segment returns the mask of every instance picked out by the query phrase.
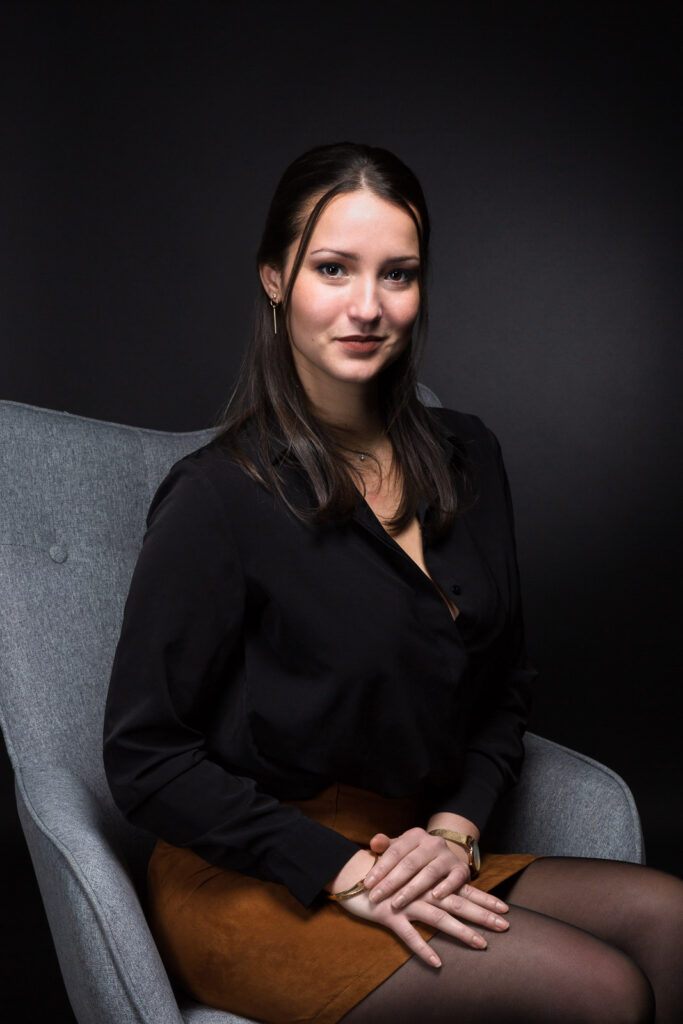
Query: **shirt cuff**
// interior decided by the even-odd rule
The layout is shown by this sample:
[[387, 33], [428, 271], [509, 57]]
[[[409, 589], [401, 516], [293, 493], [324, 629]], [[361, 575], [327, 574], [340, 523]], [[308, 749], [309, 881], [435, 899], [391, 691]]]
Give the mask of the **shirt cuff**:
[[286, 829], [278, 839], [278, 846], [268, 854], [268, 867], [274, 876], [281, 879], [290, 891], [305, 907], [309, 907], [322, 892], [325, 885], [329, 883], [341, 869], [362, 847], [335, 831], [309, 818], [303, 817]]
[[500, 773], [496, 766], [484, 755], [471, 750], [466, 757], [461, 780], [456, 789], [440, 794], [438, 805], [434, 807], [434, 811], [446, 811], [460, 815], [474, 822], [482, 834], [505, 785]]

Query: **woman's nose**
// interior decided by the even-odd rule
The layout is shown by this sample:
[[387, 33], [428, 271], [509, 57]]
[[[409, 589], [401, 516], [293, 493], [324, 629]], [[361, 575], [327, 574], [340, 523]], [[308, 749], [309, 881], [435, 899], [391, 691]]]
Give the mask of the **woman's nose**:
[[382, 316], [382, 309], [376, 279], [364, 276], [358, 278], [355, 282], [349, 297], [350, 301], [348, 311], [351, 318], [363, 321], [376, 321]]

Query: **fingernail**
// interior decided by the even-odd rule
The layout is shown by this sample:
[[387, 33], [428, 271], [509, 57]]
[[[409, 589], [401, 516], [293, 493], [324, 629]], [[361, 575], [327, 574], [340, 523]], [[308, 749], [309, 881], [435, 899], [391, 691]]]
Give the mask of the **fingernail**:
[[442, 964], [438, 956], [433, 953], [430, 957], [430, 962], [433, 966], [441, 968]]
[[381, 889], [373, 889], [370, 893], [369, 897], [372, 901], [377, 902], [381, 900], [383, 896], [383, 893]]
[[405, 902], [405, 896], [402, 894], [397, 895], [392, 902], [392, 904], [395, 908], [399, 908], [403, 906]]
[[432, 895], [433, 897], [438, 899], [439, 898], [443, 895], [443, 891], [441, 889], [437, 888], [437, 889], [433, 890]]
[[497, 911], [502, 912], [506, 911], [509, 909], [507, 905], [501, 901], [497, 901], [495, 906]]
[[509, 922], [498, 918], [495, 922], [495, 927], [500, 930], [505, 930], [509, 928]]

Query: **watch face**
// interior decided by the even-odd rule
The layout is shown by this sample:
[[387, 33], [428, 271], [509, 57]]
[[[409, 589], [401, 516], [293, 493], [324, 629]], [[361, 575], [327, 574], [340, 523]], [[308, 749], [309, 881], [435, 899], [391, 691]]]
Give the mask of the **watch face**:
[[480, 870], [481, 864], [481, 856], [478, 842], [476, 840], [472, 840], [471, 848], [472, 850], [472, 866], [477, 874]]

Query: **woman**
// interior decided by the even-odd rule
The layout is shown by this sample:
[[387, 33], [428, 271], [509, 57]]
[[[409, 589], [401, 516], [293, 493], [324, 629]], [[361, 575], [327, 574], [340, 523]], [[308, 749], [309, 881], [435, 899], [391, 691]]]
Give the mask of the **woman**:
[[257, 261], [262, 285], [253, 344], [215, 440], [175, 464], [153, 497], [114, 663], [105, 720], [105, 763], [114, 798], [131, 821], [159, 836], [148, 871], [150, 922], [173, 979], [203, 1002], [267, 1022], [502, 1021], [642, 1022], [679, 1020], [683, 886], [674, 878], [630, 864], [485, 853], [480, 865], [478, 842], [496, 800], [518, 777], [532, 672], [525, 655], [509, 491], [497, 441], [477, 417], [423, 407], [416, 397], [416, 354], [426, 330], [429, 218], [419, 182], [400, 160], [383, 150], [344, 142], [308, 151], [288, 168], [275, 191]]

